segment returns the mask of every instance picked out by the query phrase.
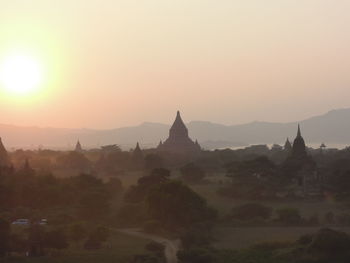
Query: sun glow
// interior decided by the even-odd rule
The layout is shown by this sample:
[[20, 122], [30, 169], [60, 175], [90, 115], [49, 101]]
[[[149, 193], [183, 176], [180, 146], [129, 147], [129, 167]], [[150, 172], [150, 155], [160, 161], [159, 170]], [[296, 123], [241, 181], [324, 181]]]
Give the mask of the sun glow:
[[33, 56], [27, 54], [17, 53], [6, 55], [0, 62], [0, 78], [1, 86], [9, 93], [15, 95], [26, 95], [31, 94], [38, 91], [42, 84], [43, 84], [44, 76], [43, 68], [38, 59]]

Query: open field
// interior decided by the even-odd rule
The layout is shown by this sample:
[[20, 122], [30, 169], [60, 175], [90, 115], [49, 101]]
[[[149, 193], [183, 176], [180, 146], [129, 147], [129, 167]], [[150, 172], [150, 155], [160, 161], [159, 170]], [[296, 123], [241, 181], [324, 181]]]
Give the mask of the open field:
[[5, 259], [2, 259], [4, 263], [23, 263], [75, 263], [79, 262], [90, 263], [129, 263], [134, 254], [138, 254], [147, 253], [144, 248], [149, 241], [138, 237], [135, 237], [114, 231], [113, 230], [110, 240], [106, 243], [102, 249], [94, 251], [88, 251], [81, 248], [77, 248], [73, 246], [59, 254], [54, 256], [48, 256], [37, 258], [14, 257]]
[[[214, 231], [214, 245], [216, 248], [227, 249], [237, 249], [246, 248], [255, 244], [268, 241], [268, 242], [281, 241], [294, 241], [298, 239], [301, 235], [314, 233], [318, 231], [320, 227], [242, 227], [238, 228], [232, 227], [217, 227]], [[345, 232], [350, 233], [350, 227], [344, 227], [340, 228], [331, 228], [333, 229]]]
[[[227, 215], [233, 207], [248, 203], [260, 203], [273, 208], [278, 209], [284, 207], [294, 207], [299, 209], [302, 216], [307, 217], [317, 214], [321, 218], [325, 213], [332, 212], [336, 214], [347, 212], [344, 208], [344, 204], [335, 201], [331, 198], [322, 201], [316, 200], [307, 200], [285, 201], [269, 201], [247, 200], [228, 198], [217, 194], [218, 189], [224, 186], [228, 181], [224, 174], [221, 173], [214, 176], [207, 177], [206, 180], [214, 182], [210, 184], [196, 185], [190, 185], [191, 188], [207, 200], [208, 204], [218, 210], [220, 215]], [[125, 188], [137, 183], [137, 181], [143, 174], [139, 172], [133, 172], [119, 177], [122, 181]], [[175, 179], [179, 177], [179, 171], [172, 171], [171, 178]], [[217, 182], [225, 182], [221, 184]], [[350, 212], [349, 208], [346, 209]]]
[[333, 201], [332, 199], [320, 201], [318, 200], [307, 200], [285, 201], [270, 201], [248, 200], [236, 199], [224, 197], [217, 194], [217, 190], [223, 185], [215, 184], [210, 184], [206, 185], [201, 185], [191, 186], [192, 189], [202, 196], [207, 199], [209, 205], [215, 208], [219, 211], [220, 215], [224, 215], [228, 213], [233, 207], [248, 203], [260, 203], [273, 208], [276, 209], [284, 207], [294, 207], [299, 209], [302, 216], [307, 217], [317, 214], [321, 217], [326, 213], [331, 211], [336, 214], [344, 212], [344, 205], [338, 202]]

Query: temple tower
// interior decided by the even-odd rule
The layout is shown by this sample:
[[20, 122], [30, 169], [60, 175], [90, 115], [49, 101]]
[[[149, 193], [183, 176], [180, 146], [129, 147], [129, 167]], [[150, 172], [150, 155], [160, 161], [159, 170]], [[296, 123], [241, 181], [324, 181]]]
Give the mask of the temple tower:
[[305, 142], [302, 136], [301, 135], [300, 126], [298, 123], [298, 128], [297, 135], [293, 143], [292, 152], [292, 156], [295, 157], [305, 157], [307, 154], [306, 149]]
[[182, 119], [179, 111], [177, 111], [176, 117], [174, 122], [169, 131], [169, 135], [168, 139], [158, 145], [157, 149], [161, 151], [164, 151], [180, 153], [191, 153], [198, 152], [202, 149], [201, 148], [198, 142], [193, 142], [190, 138], [188, 134], [188, 130], [184, 123]]

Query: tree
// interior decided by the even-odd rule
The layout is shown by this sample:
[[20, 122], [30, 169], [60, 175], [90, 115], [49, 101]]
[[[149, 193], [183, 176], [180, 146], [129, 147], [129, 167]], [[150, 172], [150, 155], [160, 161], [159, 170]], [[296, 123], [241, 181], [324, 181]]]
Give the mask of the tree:
[[48, 248], [60, 249], [59, 250], [67, 248], [69, 245], [66, 238], [65, 233], [60, 229], [56, 229], [45, 233], [45, 246]]
[[301, 217], [298, 209], [286, 207], [287, 208], [283, 208], [279, 209], [276, 211], [278, 215], [278, 220], [281, 222], [289, 224], [297, 224], [301, 222]]
[[[315, 256], [322, 257], [329, 260], [332, 259], [333, 262], [349, 262], [350, 257], [349, 253], [350, 247], [350, 236], [345, 233], [326, 228], [323, 228], [316, 233], [313, 238], [312, 241], [307, 248], [307, 253]], [[325, 260], [321, 262], [326, 262]], [[339, 260], [341, 259], [341, 261], [336, 261]]]
[[103, 227], [99, 226], [101, 227], [98, 227], [91, 232], [87, 240], [84, 245], [84, 248], [88, 250], [94, 250], [99, 249], [102, 247], [102, 243], [106, 241], [108, 241], [107, 240], [109, 236], [109, 232], [108, 228]]
[[156, 168], [162, 168], [163, 166], [163, 161], [162, 157], [161, 157], [157, 154], [148, 154], [145, 158], [145, 168], [148, 170], [152, 170]]
[[240, 177], [253, 176], [264, 177], [269, 176], [274, 174], [275, 170], [275, 164], [266, 157], [262, 156], [251, 160], [247, 160], [242, 162], [238, 161], [232, 162], [226, 165], [227, 171], [227, 176], [232, 177]]
[[251, 204], [247, 204], [236, 207], [233, 208], [231, 212], [231, 217], [235, 219], [243, 220], [247, 220], [259, 218], [266, 219], [270, 218], [270, 217], [272, 213], [272, 209], [263, 205], [254, 203], [249, 203]]
[[177, 181], [170, 181], [161, 184], [151, 190], [147, 197], [146, 202], [148, 208], [148, 212], [152, 219], [160, 221], [163, 226], [171, 228], [174, 227], [188, 227], [196, 223], [214, 220], [216, 216], [215, 211], [209, 208], [205, 200], [191, 189], [182, 183]]
[[69, 229], [69, 235], [70, 239], [74, 242], [79, 242], [83, 240], [87, 235], [87, 231], [83, 224], [81, 223], [78, 223], [71, 225]]
[[180, 171], [182, 175], [182, 179], [187, 182], [190, 183], [198, 183], [202, 182], [205, 176], [205, 172], [198, 166], [197, 166], [193, 163], [189, 163], [181, 168]]
[[45, 239], [45, 232], [44, 228], [40, 225], [34, 224], [29, 229], [28, 243], [29, 245], [29, 256], [33, 257], [42, 256], [44, 255]]
[[109, 200], [108, 199], [108, 195], [105, 194], [107, 193], [99, 192], [89, 192], [84, 194], [81, 198], [79, 202], [78, 212], [81, 218], [84, 219], [98, 220], [105, 217], [109, 214], [110, 210]]
[[169, 180], [170, 172], [169, 170], [162, 168], [156, 168], [151, 171], [150, 175], [144, 176], [138, 179], [138, 184], [129, 188], [125, 195], [125, 199], [126, 201], [135, 203], [140, 202], [144, 200], [146, 196], [152, 188], [165, 182]]
[[11, 233], [10, 225], [8, 222], [2, 219], [0, 219], [0, 257], [4, 257], [9, 250], [10, 248], [10, 231]]

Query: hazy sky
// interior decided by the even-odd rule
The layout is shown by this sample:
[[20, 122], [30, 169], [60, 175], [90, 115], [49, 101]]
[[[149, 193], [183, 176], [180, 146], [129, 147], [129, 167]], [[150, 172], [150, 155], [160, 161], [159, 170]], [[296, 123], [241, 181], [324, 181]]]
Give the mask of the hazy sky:
[[136, 0], [0, 0], [0, 57], [13, 49], [29, 50], [45, 67], [45, 87], [39, 94], [18, 98], [1, 93], [0, 102], [0, 123], [62, 127], [108, 128], [137, 124], [146, 121], [170, 123], [174, 119], [176, 110], [181, 110], [185, 120], [203, 120], [231, 124], [260, 120], [273, 121], [287, 121], [298, 120], [336, 108], [350, 107], [350, 0]]

